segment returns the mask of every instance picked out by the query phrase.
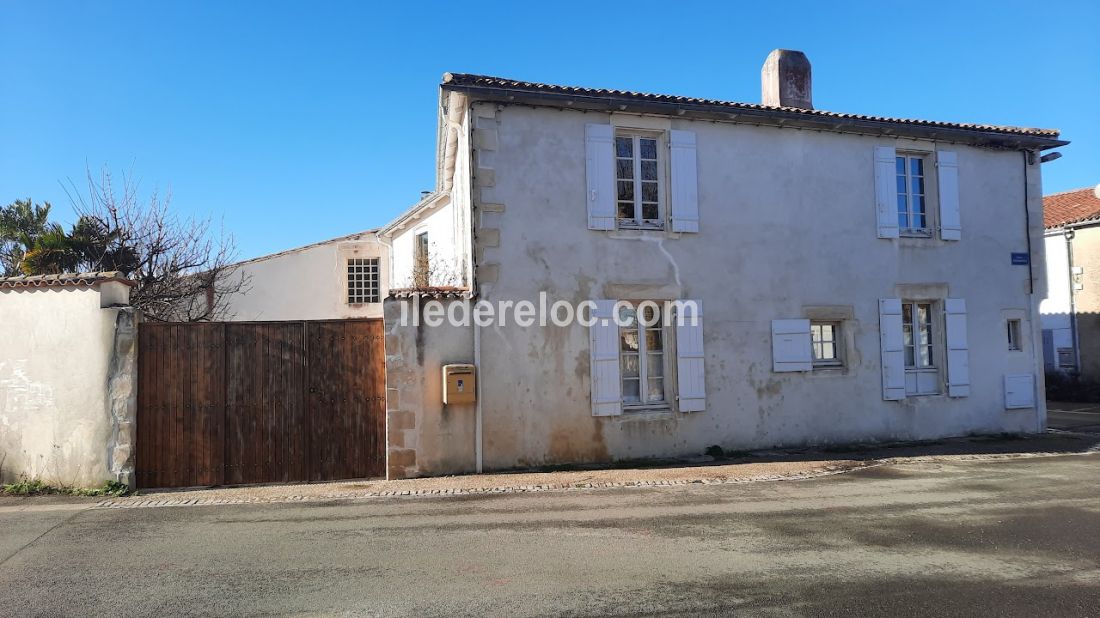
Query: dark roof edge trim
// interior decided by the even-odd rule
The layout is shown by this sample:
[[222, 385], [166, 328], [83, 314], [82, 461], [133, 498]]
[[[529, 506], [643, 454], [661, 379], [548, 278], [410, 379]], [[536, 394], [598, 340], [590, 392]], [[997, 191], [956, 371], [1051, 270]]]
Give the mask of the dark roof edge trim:
[[909, 137], [1015, 148], [1034, 148], [1045, 150], [1068, 145], [1070, 141], [1030, 134], [956, 127], [882, 119], [853, 118], [824, 114], [809, 114], [777, 109], [757, 109], [750, 107], [692, 102], [670, 102], [618, 95], [592, 95], [577, 93], [560, 93], [509, 88], [445, 83], [440, 86], [444, 89], [463, 92], [480, 99], [505, 103], [523, 103], [589, 111], [600, 110], [629, 113], [646, 113], [740, 123], [750, 123], [844, 133], [873, 134], [892, 137]]

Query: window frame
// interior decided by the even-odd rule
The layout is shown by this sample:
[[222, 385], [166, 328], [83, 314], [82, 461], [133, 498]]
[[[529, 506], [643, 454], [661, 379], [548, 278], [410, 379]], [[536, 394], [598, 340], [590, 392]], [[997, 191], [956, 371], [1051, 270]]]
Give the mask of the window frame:
[[[615, 185], [615, 220], [617, 229], [663, 231], [668, 229], [667, 170], [668, 161], [667, 150], [668, 138], [665, 131], [650, 130], [616, 127], [613, 136], [612, 148]], [[657, 219], [644, 219], [643, 214], [643, 197], [642, 182], [648, 182], [642, 178], [641, 139], [652, 139], [655, 143], [656, 155]], [[632, 146], [632, 179], [619, 178], [619, 161], [625, 159], [618, 154], [618, 140], [622, 138], [630, 138]], [[618, 188], [620, 182], [632, 181], [634, 218], [622, 218], [619, 211], [620, 203]]]
[[431, 285], [430, 276], [430, 239], [428, 230], [424, 229], [413, 232], [413, 253], [412, 276], [414, 286], [424, 287]]
[[[842, 333], [843, 323], [838, 320], [822, 320], [810, 319], [810, 333], [812, 368], [817, 369], [827, 369], [840, 368], [844, 366], [844, 357], [843, 352], [844, 342]], [[833, 358], [820, 358], [817, 353], [819, 344], [823, 350], [826, 343], [831, 343], [833, 347]], [[832, 340], [826, 340], [822, 337], [819, 342], [814, 329], [822, 329], [828, 326], [832, 332]]]
[[[638, 308], [640, 304], [647, 301], [622, 300], [620, 304], [629, 304], [635, 312], [634, 322], [632, 326], [617, 325], [618, 334], [617, 341], [620, 369], [620, 399], [624, 412], [671, 409], [671, 380], [675, 379], [670, 370], [670, 352], [672, 352], [671, 330], [667, 317], [668, 305], [666, 301], [649, 301], [656, 305], [658, 313], [658, 322], [652, 326], [645, 326], [640, 319]], [[656, 331], [660, 333], [661, 347], [660, 376], [650, 376], [650, 355], [655, 353], [649, 350], [645, 331]], [[638, 376], [628, 378], [622, 370], [624, 356], [636, 356], [638, 360]], [[662, 381], [662, 398], [658, 400], [649, 400], [648, 381], [655, 377]], [[631, 331], [636, 333], [638, 344], [636, 351], [624, 351], [623, 334]], [[625, 385], [626, 381], [637, 381], [639, 397], [637, 401], [627, 399]]]
[[[921, 151], [897, 150], [895, 154], [895, 202], [904, 196], [906, 208], [903, 214], [900, 204], [896, 204], [895, 215], [898, 219], [899, 235], [903, 237], [930, 238], [934, 236], [937, 223], [934, 217], [935, 207], [932, 197], [935, 186], [933, 179], [934, 173], [930, 175], [929, 170], [936, 168], [933, 153]], [[914, 194], [911, 161], [915, 159], [921, 160], [923, 187], [923, 193]], [[918, 228], [910, 225], [914, 217], [919, 216], [913, 209], [913, 195], [918, 195], [923, 198], [924, 210], [923, 214], [925, 226]], [[904, 160], [904, 176], [897, 173], [897, 163], [899, 159]], [[905, 194], [897, 191], [897, 182], [904, 177]]]
[[1022, 320], [1018, 318], [1011, 318], [1006, 320], [1008, 351], [1013, 352], [1019, 352], [1023, 351], [1022, 331]]
[[[377, 303], [381, 302], [381, 259], [377, 257], [350, 257], [345, 260], [345, 269], [347, 280], [345, 299], [347, 305], [359, 305]], [[353, 271], [354, 267], [367, 270]], [[356, 285], [361, 282], [368, 285], [364, 286]]]
[[[942, 301], [926, 299], [904, 299], [902, 303], [902, 326], [904, 370], [906, 375], [906, 396], [924, 396], [941, 395], [944, 391], [943, 379], [944, 353], [946, 342], [942, 313]], [[922, 328], [928, 326], [928, 344], [918, 344], [914, 331], [917, 321], [918, 310], [920, 306], [928, 306], [928, 322], [919, 324]], [[935, 375], [934, 388], [930, 390], [921, 390], [921, 376]], [[928, 364], [921, 364], [919, 361], [918, 348], [928, 347]], [[910, 391], [910, 376], [912, 376], [915, 388]], [[908, 307], [909, 322], [905, 321]], [[910, 349], [912, 349], [912, 364], [910, 360]]]

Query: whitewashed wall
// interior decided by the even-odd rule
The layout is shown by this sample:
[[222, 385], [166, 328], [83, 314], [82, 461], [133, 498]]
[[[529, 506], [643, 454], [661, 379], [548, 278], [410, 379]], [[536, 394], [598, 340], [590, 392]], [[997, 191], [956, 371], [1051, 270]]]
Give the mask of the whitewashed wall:
[[124, 306], [129, 290], [122, 283], [108, 282], [94, 286], [26, 288], [0, 288], [0, 324], [3, 330], [0, 352], [0, 481], [11, 482], [21, 478], [38, 479], [54, 485], [82, 487], [98, 486], [108, 479], [129, 483], [132, 472], [132, 434], [133, 424], [136, 326], [132, 310]]
[[1064, 235], [1060, 232], [1047, 234], [1044, 238], [1046, 263], [1047, 294], [1040, 304], [1042, 330], [1049, 333], [1050, 340], [1045, 351], [1050, 357], [1045, 359], [1048, 368], [1055, 368], [1057, 364], [1057, 349], [1062, 348], [1074, 348], [1072, 326], [1069, 252]]
[[[240, 265], [235, 276], [248, 278], [248, 288], [228, 298], [228, 321], [263, 321], [362, 318], [381, 318], [383, 313], [382, 302], [389, 289], [389, 261], [387, 249], [373, 233], [364, 233], [245, 262]], [[380, 293], [379, 302], [350, 305], [347, 301], [347, 262], [348, 258], [379, 258]]]
[[460, 220], [453, 202], [447, 197], [441, 197], [438, 202], [421, 213], [416, 219], [408, 221], [404, 226], [392, 232], [393, 289], [412, 287], [415, 262], [415, 240], [417, 235], [427, 232], [428, 236], [430, 268], [432, 279], [429, 283], [434, 286], [459, 286], [464, 284], [467, 261], [463, 257], [465, 249]]

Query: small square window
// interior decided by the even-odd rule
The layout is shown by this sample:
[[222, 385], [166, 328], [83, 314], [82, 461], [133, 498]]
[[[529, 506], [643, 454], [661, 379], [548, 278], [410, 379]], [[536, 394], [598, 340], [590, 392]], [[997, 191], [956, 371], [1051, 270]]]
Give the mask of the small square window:
[[834, 367], [842, 365], [840, 330], [840, 322], [811, 322], [811, 342], [813, 354], [813, 366], [818, 367]]
[[1021, 320], [1017, 319], [1011, 319], [1007, 321], [1007, 335], [1008, 349], [1011, 351], [1018, 351], [1022, 350], [1021, 335]]

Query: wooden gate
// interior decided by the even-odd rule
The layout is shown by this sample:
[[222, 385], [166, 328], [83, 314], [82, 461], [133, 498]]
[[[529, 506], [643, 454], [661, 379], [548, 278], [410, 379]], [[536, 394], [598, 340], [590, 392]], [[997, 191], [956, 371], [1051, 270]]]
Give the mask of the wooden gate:
[[142, 323], [139, 330], [136, 484], [142, 488], [330, 480], [384, 476], [385, 361], [382, 320], [330, 321], [247, 323]]

